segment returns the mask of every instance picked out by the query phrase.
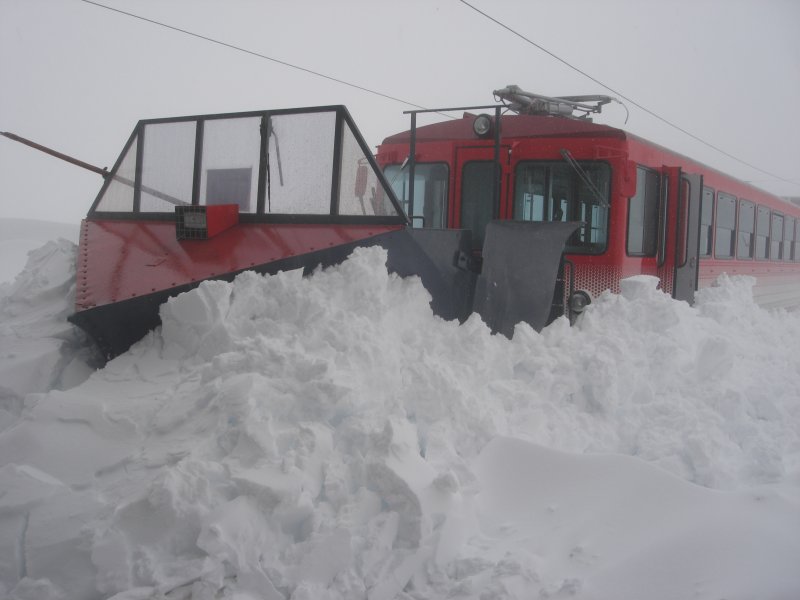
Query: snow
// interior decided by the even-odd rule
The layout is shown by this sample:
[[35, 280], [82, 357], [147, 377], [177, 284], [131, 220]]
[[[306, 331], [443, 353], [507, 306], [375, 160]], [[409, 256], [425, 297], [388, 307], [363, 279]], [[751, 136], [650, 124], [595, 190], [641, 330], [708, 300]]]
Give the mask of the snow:
[[85, 337], [65, 321], [72, 308], [75, 246], [62, 239], [34, 250], [19, 275], [0, 289], [0, 595], [13, 599], [353, 599], [622, 599], [794, 599], [800, 595], [800, 312], [763, 311], [752, 302], [752, 279], [723, 278], [691, 307], [661, 294], [651, 277], [627, 279], [620, 295], [603, 294], [573, 328], [559, 320], [540, 333], [519, 325], [512, 341], [491, 334], [477, 316], [460, 325], [433, 317], [420, 281], [387, 275], [381, 249], [359, 250], [343, 265], [303, 278], [296, 271], [265, 277], [246, 272], [231, 283], [209, 281], [161, 306], [163, 326], [99, 370]]
[[28, 252], [37, 249], [49, 241], [61, 238], [77, 243], [80, 229], [78, 225], [23, 219], [16, 219], [0, 218], [0, 255], [2, 259], [0, 263], [0, 284], [11, 282], [14, 278], [25, 266]]

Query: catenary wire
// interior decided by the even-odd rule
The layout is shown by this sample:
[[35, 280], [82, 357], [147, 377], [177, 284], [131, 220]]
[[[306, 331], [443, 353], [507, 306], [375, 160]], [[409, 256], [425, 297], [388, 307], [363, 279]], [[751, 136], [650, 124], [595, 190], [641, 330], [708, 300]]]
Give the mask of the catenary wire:
[[254, 51], [171, 25], [90, 0], [79, 0], [85, 3], [130, 17], [215, 44], [237, 51], [241, 52], [322, 78], [365, 92], [424, 110], [428, 108], [407, 100], [393, 96], [316, 71], [259, 53]]
[[708, 147], [736, 161], [772, 178], [796, 185], [800, 185], [800, 182], [785, 178], [765, 170], [734, 155], [690, 132], [647, 108], [577, 67], [495, 18], [471, 4], [465, 0], [457, 0], [463, 4], [517, 37], [545, 53], [574, 71], [580, 74], [613, 93], [653, 117]]

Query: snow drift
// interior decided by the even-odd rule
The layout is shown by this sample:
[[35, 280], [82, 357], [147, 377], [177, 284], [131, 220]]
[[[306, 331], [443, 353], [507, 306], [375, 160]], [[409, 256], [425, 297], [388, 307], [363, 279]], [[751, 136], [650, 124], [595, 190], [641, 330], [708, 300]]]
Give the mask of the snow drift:
[[[163, 327], [89, 377], [90, 357], [63, 319], [69, 306], [70, 249], [62, 244], [34, 256], [3, 299], [3, 350], [0, 359], [6, 414], [0, 445], [0, 591], [12, 598], [212, 599], [573, 598], [791, 598], [800, 597], [800, 315], [762, 311], [752, 303], [751, 281], [727, 279], [700, 294], [695, 309], [664, 296], [646, 276], [625, 281], [622, 294], [599, 297], [575, 328], [560, 320], [539, 334], [520, 325], [512, 341], [491, 334], [477, 316], [460, 326], [434, 317], [419, 281], [387, 275], [382, 249], [359, 249], [345, 264], [304, 279], [295, 271], [267, 277], [245, 272], [232, 283], [208, 282], [167, 302], [161, 309]], [[60, 343], [57, 353], [36, 353], [27, 343]]]

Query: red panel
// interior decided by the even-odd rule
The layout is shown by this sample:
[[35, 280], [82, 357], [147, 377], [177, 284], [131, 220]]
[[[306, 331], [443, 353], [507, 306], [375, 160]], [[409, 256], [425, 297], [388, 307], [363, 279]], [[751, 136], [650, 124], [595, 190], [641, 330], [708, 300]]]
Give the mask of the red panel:
[[239, 219], [238, 205], [234, 204], [225, 204], [221, 205], [210, 205], [205, 207], [207, 224], [207, 237], [211, 238], [237, 224]]
[[207, 240], [176, 240], [175, 221], [85, 220], [82, 225], [77, 283], [76, 312], [243, 270], [260, 265], [376, 236], [403, 227], [381, 225], [239, 224]]

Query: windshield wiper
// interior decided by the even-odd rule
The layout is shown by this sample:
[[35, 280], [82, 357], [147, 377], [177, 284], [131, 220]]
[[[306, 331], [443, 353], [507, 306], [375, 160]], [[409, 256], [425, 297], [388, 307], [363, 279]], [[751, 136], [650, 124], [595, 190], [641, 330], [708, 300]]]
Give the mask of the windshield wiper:
[[584, 170], [567, 149], [561, 149], [560, 152], [565, 161], [571, 166], [581, 180], [587, 187], [601, 206], [607, 208], [609, 204], [608, 200], [592, 181], [587, 172]]

